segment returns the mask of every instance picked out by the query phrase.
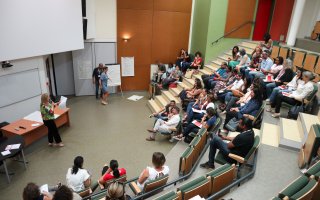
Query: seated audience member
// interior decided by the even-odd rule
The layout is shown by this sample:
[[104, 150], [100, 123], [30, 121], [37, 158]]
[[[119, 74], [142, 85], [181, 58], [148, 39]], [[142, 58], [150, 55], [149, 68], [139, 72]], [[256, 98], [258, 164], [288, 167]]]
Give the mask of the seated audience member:
[[246, 90], [245, 94], [241, 97], [232, 96], [229, 101], [228, 100], [225, 110], [221, 113], [224, 114], [229, 111], [233, 107], [238, 107], [243, 106], [249, 102], [251, 98], [251, 94], [255, 88], [259, 89], [259, 85], [256, 85], [255, 82], [253, 82], [250, 87]]
[[166, 71], [166, 77], [165, 78], [169, 76], [175, 69], [173, 63], [169, 63], [168, 65], [168, 69]]
[[89, 188], [91, 184], [91, 180], [90, 175], [86, 169], [83, 169], [83, 164], [84, 160], [82, 156], [78, 156], [74, 158], [74, 163], [73, 167], [68, 169], [66, 176], [66, 180], [68, 187], [70, 187], [74, 192], [78, 192], [85, 189], [85, 188]]
[[219, 91], [217, 94], [218, 99], [222, 102], [224, 103], [226, 101], [228, 102], [231, 98], [233, 96], [243, 96], [242, 91], [243, 91], [244, 81], [242, 78], [242, 74], [240, 73], [236, 75], [236, 80], [230, 85], [226, 87], [223, 91]]
[[265, 75], [270, 74], [274, 77], [283, 69], [283, 61], [284, 63], [283, 57], [279, 56], [280, 57], [275, 58], [275, 63], [271, 66], [270, 70], [265, 70], [261, 69], [261, 70]]
[[184, 74], [189, 68], [190, 68], [199, 70], [197, 69], [200, 69], [202, 62], [203, 58], [202, 60], [201, 54], [198, 50], [195, 54], [195, 58], [194, 58], [193, 62], [189, 63], [190, 62], [182, 62], [182, 66], [181, 66], [182, 68], [181, 69]]
[[158, 132], [161, 134], [167, 135], [171, 135], [172, 133], [172, 129], [176, 128], [180, 121], [180, 117], [179, 115], [180, 109], [176, 106], [171, 109], [171, 113], [168, 117], [168, 121], [165, 121], [161, 119], [157, 119], [153, 129], [149, 129], [147, 130], [151, 133], [149, 137], [145, 139], [148, 141], [154, 141], [155, 139], [156, 133]]
[[169, 115], [172, 108], [176, 106], [176, 104], [175, 100], [171, 100], [170, 103], [167, 104], [163, 109], [158, 112], [156, 112], [152, 114], [149, 116], [150, 118], [153, 117], [157, 119], [161, 119], [165, 121], [168, 119], [168, 115]]
[[261, 47], [263, 51], [266, 50], [270, 51], [271, 53], [272, 48], [272, 44], [273, 42], [271, 38], [271, 35], [269, 33], [265, 33], [263, 38], [264, 40], [265, 41], [260, 43], [260, 47]]
[[290, 59], [286, 59], [284, 62], [282, 70], [279, 72], [274, 81], [275, 82], [270, 83], [267, 83], [266, 86], [267, 97], [269, 97], [271, 94], [274, 88], [278, 86], [283, 85], [283, 83], [287, 83], [291, 81], [294, 75], [293, 71], [292, 70], [292, 62]]
[[245, 67], [249, 67], [251, 61], [250, 57], [246, 54], [246, 50], [245, 49], [241, 49], [239, 53], [240, 53], [240, 61], [238, 65], [237, 64], [235, 68], [239, 73], [240, 69], [240, 68]]
[[125, 189], [123, 184], [118, 182], [113, 182], [108, 186], [107, 193], [105, 200], [127, 200], [131, 199], [130, 196], [126, 195], [125, 193]]
[[161, 83], [163, 78], [164, 78], [163, 76], [166, 72], [166, 66], [164, 64], [160, 63], [159, 62], [157, 72], [153, 74], [153, 81], [159, 83]]
[[[200, 119], [199, 120], [205, 115], [206, 111], [206, 109], [211, 107], [211, 108], [215, 109], [215, 105], [213, 101], [214, 101], [214, 96], [211, 94], [207, 95], [206, 94], [206, 98], [202, 100], [198, 99], [197, 100], [195, 103], [191, 102], [188, 106], [187, 110], [186, 115], [183, 121], [184, 121], [188, 124], [192, 122], [192, 120], [196, 119]], [[205, 89], [204, 92], [205, 93], [206, 93]]]
[[177, 65], [176, 64], [175, 70], [172, 71], [168, 77], [163, 80], [162, 83], [162, 88], [164, 89], [168, 89], [170, 84], [171, 84], [180, 80], [183, 74], [182, 73], [179, 66]]
[[187, 51], [183, 49], [181, 49], [180, 52], [179, 56], [177, 58], [176, 62], [176, 66], [179, 66], [181, 69], [182, 63], [183, 62], [190, 62], [190, 58]]
[[202, 118], [200, 122], [201, 124], [201, 126], [199, 126], [195, 124], [192, 122], [187, 125], [182, 132], [183, 133], [177, 136], [173, 139], [180, 140], [184, 137], [186, 137], [192, 132], [196, 133], [203, 127], [207, 129], [210, 129], [215, 123], [218, 116], [216, 109], [215, 109], [211, 107], [206, 109], [206, 113]]
[[[215, 99], [219, 98], [217, 96], [217, 95], [219, 91], [223, 90], [227, 87], [232, 84], [236, 81], [236, 75], [239, 73], [235, 70], [234, 69], [231, 73], [230, 71], [230, 78], [228, 74], [228, 76], [229, 78], [225, 80], [221, 80], [216, 83], [215, 86], [215, 87], [209, 92], [213, 94]], [[231, 67], [227, 67], [230, 69], [231, 69]]]
[[209, 80], [209, 84], [208, 89], [211, 90], [209, 89], [213, 89], [215, 88], [217, 84], [221, 84], [221, 82], [228, 82], [228, 79], [229, 81], [233, 73], [232, 74], [232, 69], [229, 65], [228, 67], [227, 65], [226, 72], [223, 76], [217, 77], [215, 77], [211, 80]]
[[[273, 89], [272, 93], [266, 101], [267, 104], [274, 103], [275, 103], [275, 99], [279, 92], [291, 92], [297, 89], [298, 85], [301, 84], [301, 85], [305, 83], [304, 82], [302, 79], [302, 74], [301, 70], [297, 70], [296, 75], [294, 77], [289, 83], [283, 82], [283, 85], [277, 87]], [[270, 108], [265, 111], [271, 111], [271, 109]]]
[[[205, 168], [209, 168], [214, 169], [215, 167], [214, 162], [217, 149], [221, 152], [225, 159], [226, 160], [230, 163], [235, 163], [236, 161], [228, 157], [229, 153], [230, 153], [243, 157], [245, 157], [248, 153], [252, 147], [254, 143], [254, 133], [252, 129], [252, 121], [247, 118], [243, 117], [239, 122], [237, 129], [239, 130], [240, 134], [238, 134], [235, 138], [221, 135], [217, 136], [215, 135], [211, 141], [210, 140], [209, 161], [206, 162], [200, 165], [200, 167]], [[231, 141], [227, 143], [222, 140], [226, 140]]]
[[314, 89], [312, 81], [311, 81], [314, 77], [312, 73], [308, 71], [304, 71], [302, 75], [302, 79], [304, 83], [305, 84], [300, 84], [298, 85], [296, 90], [291, 92], [285, 93], [282, 92], [277, 95], [274, 102], [271, 103], [271, 108], [275, 108], [274, 114], [271, 114], [273, 115], [271, 116], [276, 118], [280, 116], [280, 110], [282, 102], [285, 102], [291, 105], [301, 104], [302, 100], [310, 94], [313, 90]]
[[148, 167], [142, 171], [137, 181], [137, 184], [140, 189], [143, 189], [145, 183], [156, 179], [169, 174], [169, 167], [165, 165], [166, 159], [163, 153], [159, 152], [154, 152], [152, 157], [152, 161], [153, 167]]
[[67, 186], [63, 185], [54, 193], [53, 198], [52, 200], [81, 200], [82, 198], [77, 194], [71, 191]]
[[120, 178], [118, 177], [122, 176], [126, 174], [126, 169], [124, 168], [119, 168], [119, 166], [117, 160], [111, 160], [109, 166], [104, 166], [102, 172], [102, 176], [99, 180], [99, 184], [103, 185], [110, 180]]
[[[212, 80], [213, 81], [217, 81], [221, 79], [220, 78], [226, 79], [228, 75], [227, 74], [227, 68], [228, 66], [226, 62], [222, 62], [221, 65], [221, 67], [215, 71], [214, 69], [213, 72], [211, 75], [207, 75], [207, 74], [201, 76], [202, 80], [204, 84], [204, 87], [208, 90], [210, 89]], [[213, 86], [212, 88], [214, 88]]]
[[202, 84], [200, 79], [196, 78], [195, 81], [193, 88], [189, 89], [185, 89], [180, 92], [179, 96], [181, 100], [183, 110], [184, 108], [185, 110], [188, 103], [196, 100], [201, 93], [203, 89]]
[[240, 57], [239, 48], [238, 46], [234, 46], [232, 50], [232, 58], [229, 57], [228, 60], [228, 66], [231, 66], [233, 70], [234, 68], [236, 68], [234, 67], [240, 63]]
[[51, 194], [49, 193], [41, 193], [39, 187], [34, 183], [28, 183], [26, 187], [24, 188], [23, 193], [23, 200], [51, 200]]
[[255, 88], [251, 94], [251, 98], [248, 103], [242, 106], [238, 107], [231, 108], [229, 112], [226, 113], [226, 118], [223, 127], [224, 128], [223, 132], [228, 132], [226, 126], [228, 123], [232, 118], [237, 118], [235, 119], [239, 120], [244, 116], [242, 115], [246, 114], [254, 116], [256, 115], [262, 104], [262, 96], [259, 90], [260, 89]]
[[250, 82], [251, 80], [252, 82], [253, 78], [257, 77], [261, 78], [265, 78], [266, 74], [265, 72], [270, 71], [271, 68], [273, 64], [273, 62], [270, 57], [269, 58], [270, 52], [266, 50], [262, 53], [261, 60], [259, 62], [258, 68], [254, 70], [250, 69], [249, 69], [245, 71], [246, 77]]

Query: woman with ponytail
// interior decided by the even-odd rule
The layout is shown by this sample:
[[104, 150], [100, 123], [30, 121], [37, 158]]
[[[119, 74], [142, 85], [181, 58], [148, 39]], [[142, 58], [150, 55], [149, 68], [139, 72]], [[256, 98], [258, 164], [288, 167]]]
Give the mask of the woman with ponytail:
[[74, 192], [78, 192], [86, 188], [90, 187], [91, 183], [90, 175], [86, 169], [83, 169], [83, 164], [84, 160], [82, 156], [77, 156], [74, 160], [74, 164], [72, 168], [69, 168], [67, 173], [66, 176], [66, 180], [68, 187], [70, 187]]
[[126, 174], [126, 170], [123, 168], [119, 168], [117, 160], [111, 160], [110, 163], [110, 167], [105, 165], [102, 171], [102, 176], [99, 180], [99, 182], [102, 186], [103, 185], [108, 181], [114, 179], [116, 179]]

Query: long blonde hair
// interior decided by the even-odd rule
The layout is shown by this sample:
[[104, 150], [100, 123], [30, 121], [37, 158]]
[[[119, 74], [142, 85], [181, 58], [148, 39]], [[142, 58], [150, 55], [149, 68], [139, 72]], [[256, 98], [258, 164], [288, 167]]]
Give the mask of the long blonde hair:
[[49, 95], [46, 93], [45, 93], [41, 95], [41, 105], [42, 105], [48, 101], [49, 101]]

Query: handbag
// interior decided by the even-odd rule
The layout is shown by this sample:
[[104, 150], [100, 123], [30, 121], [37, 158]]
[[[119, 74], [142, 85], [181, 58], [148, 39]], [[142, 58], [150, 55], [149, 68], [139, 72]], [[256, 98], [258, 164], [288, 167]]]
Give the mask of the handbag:
[[233, 132], [236, 131], [239, 123], [239, 122], [235, 117], [231, 119], [226, 125], [226, 127], [228, 130]]
[[297, 119], [300, 112], [304, 112], [305, 111], [305, 107], [302, 103], [301, 105], [296, 105], [290, 108], [290, 110], [289, 110], [287, 118], [292, 119]]

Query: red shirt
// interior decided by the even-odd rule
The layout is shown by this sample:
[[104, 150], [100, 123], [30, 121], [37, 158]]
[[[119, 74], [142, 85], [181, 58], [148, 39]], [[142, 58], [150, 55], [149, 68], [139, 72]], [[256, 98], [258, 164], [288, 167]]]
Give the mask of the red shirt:
[[202, 60], [202, 58], [200, 57], [195, 57], [195, 58], [191, 66], [196, 66], [201, 64]]
[[[114, 174], [109, 173], [107, 175], [106, 173], [103, 177], [103, 180], [107, 182], [108, 181], [115, 178], [113, 175]], [[120, 176], [125, 175], [126, 174], [126, 170], [124, 168], [120, 168], [118, 169], [119, 171]]]

